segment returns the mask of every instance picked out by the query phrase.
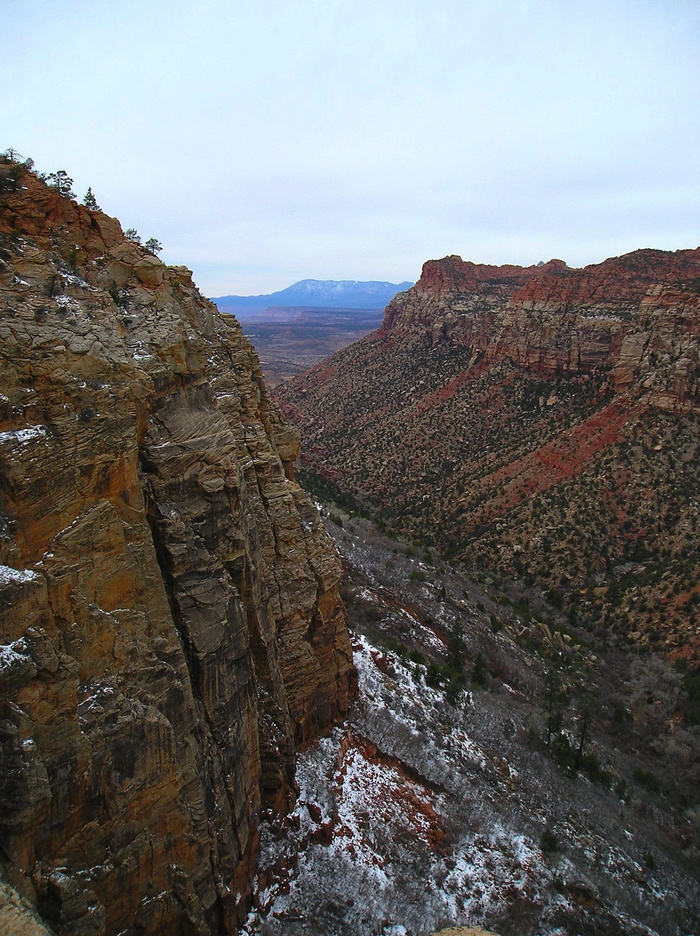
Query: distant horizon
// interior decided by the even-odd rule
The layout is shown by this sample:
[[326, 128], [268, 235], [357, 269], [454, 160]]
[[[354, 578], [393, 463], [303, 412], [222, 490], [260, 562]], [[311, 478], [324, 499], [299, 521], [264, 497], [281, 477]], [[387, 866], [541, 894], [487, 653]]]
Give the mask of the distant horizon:
[[[563, 257], [551, 257], [527, 263], [518, 263], [510, 260], [494, 261], [477, 260], [457, 254], [445, 254], [440, 257], [428, 257], [422, 262], [421, 267], [427, 262], [441, 260], [451, 256], [458, 256], [466, 262], [486, 266], [520, 266], [524, 268], [546, 264], [556, 260], [563, 261], [568, 269], [575, 270], [597, 265], [609, 260], [640, 251], [649, 250], [671, 253], [680, 251], [700, 249], [700, 243], [676, 248], [666, 248], [653, 245], [640, 246], [620, 252], [613, 253], [585, 263], [577, 264], [568, 263]], [[213, 300], [227, 298], [251, 299], [272, 296], [305, 282], [327, 283], [351, 283], [362, 284], [379, 283], [392, 286], [415, 285], [420, 277], [420, 271], [414, 279], [404, 279], [397, 282], [381, 279], [336, 278], [332, 277], [324, 278], [305, 276], [277, 289], [273, 289], [264, 293], [221, 293], [216, 296], [207, 292], [207, 297]]]
[[[218, 296], [230, 296], [251, 297], [274, 294], [299, 283], [309, 280], [320, 282], [388, 282], [394, 285], [406, 282], [414, 284], [419, 280], [424, 263], [434, 260], [439, 260], [452, 255], [459, 255], [463, 260], [479, 265], [504, 266], [508, 265], [526, 267], [545, 264], [554, 260], [562, 260], [570, 270], [580, 269], [642, 250], [659, 250], [670, 253], [700, 248], [700, 236], [697, 243], [690, 243], [671, 246], [661, 246], [651, 243], [638, 245], [623, 249], [613, 249], [601, 255], [591, 255], [577, 262], [572, 262], [560, 254], [528, 260], [490, 258], [486, 259], [466, 256], [455, 251], [449, 251], [439, 255], [427, 256], [420, 262], [414, 276], [407, 276], [397, 279], [390, 279], [377, 276], [312, 276], [295, 273], [295, 279], [284, 279], [284, 274], [272, 274], [264, 276], [260, 282], [270, 282], [273, 286], [259, 287], [247, 287], [251, 291], [240, 292], [228, 291], [222, 286]], [[195, 269], [194, 274], [195, 281], [201, 293], [213, 298], [214, 292], [203, 290]], [[182, 263], [192, 269], [192, 265], [183, 259]]]
[[333, 278], [323, 279], [312, 277], [304, 277], [279, 289], [264, 293], [224, 293], [218, 296], [208, 296], [212, 299], [233, 298], [252, 299], [269, 297], [304, 283], [335, 284], [351, 284], [362, 285], [375, 284], [385, 286], [398, 287], [406, 285], [414, 285], [417, 280], [402, 280], [398, 282], [394, 282], [386, 280], [366, 279], [337, 279]]
[[104, 211], [163, 245], [162, 257], [168, 264], [186, 264], [204, 295], [264, 295], [307, 277], [401, 282], [418, 279], [423, 261], [454, 254], [482, 263], [528, 265], [557, 256], [576, 268], [646, 246], [675, 251], [699, 240], [700, 180], [696, 165], [700, 139], [700, 8], [696, 0], [567, 0], [442, 0], [437, 4], [392, 0], [372, 5], [356, 0], [270, 0], [266, 5], [220, 0], [124, 0], [117, 6], [70, 0], [57, 4], [26, 0], [7, 12], [0, 35], [0, 73], [6, 93], [0, 96], [1, 148], [14, 147], [44, 172], [67, 171], [80, 200], [89, 187]]

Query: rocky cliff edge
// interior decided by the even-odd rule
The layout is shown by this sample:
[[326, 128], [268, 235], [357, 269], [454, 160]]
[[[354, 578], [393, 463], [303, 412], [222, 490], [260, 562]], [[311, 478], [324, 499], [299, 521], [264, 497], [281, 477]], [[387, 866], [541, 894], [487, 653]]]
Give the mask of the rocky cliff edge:
[[698, 338], [700, 334], [700, 248], [674, 251], [643, 249], [576, 270], [557, 259], [531, 267], [478, 265], [454, 256], [425, 262], [420, 279], [413, 288], [396, 296], [387, 307], [380, 334], [403, 341], [418, 340], [427, 332], [434, 348], [442, 345], [470, 350], [473, 363], [493, 364], [505, 358], [539, 376], [554, 377], [610, 368], [611, 384], [618, 393], [635, 383], [665, 408], [687, 408], [697, 402], [699, 386]]
[[305, 742], [345, 713], [356, 688], [351, 649], [338, 589], [341, 567], [314, 507], [292, 478], [300, 441], [268, 397], [255, 353], [233, 318], [224, 318], [198, 293], [185, 267], [168, 267], [124, 235], [118, 221], [59, 195], [27, 170], [0, 197], [0, 709], [0, 874], [57, 932], [66, 936], [169, 933], [224, 934], [235, 932], [245, 913], [257, 847], [257, 821], [261, 808], [284, 809], [294, 797], [294, 745]]

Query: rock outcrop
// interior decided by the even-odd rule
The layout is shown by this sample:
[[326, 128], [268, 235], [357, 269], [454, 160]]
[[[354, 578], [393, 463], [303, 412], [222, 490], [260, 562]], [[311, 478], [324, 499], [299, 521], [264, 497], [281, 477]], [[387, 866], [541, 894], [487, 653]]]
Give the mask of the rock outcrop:
[[541, 376], [559, 376], [615, 366], [618, 386], [629, 386], [634, 370], [642, 365], [644, 354], [667, 355], [681, 359], [677, 377], [669, 374], [671, 394], [680, 389], [681, 403], [696, 394], [697, 352], [700, 300], [696, 281], [700, 276], [700, 248], [672, 253], [656, 250], [642, 250], [581, 269], [570, 269], [560, 259], [532, 267], [476, 265], [454, 256], [426, 262], [416, 287], [396, 297], [386, 310], [382, 332], [429, 333], [434, 347], [442, 343], [469, 349], [492, 364], [505, 357]]
[[300, 440], [268, 397], [256, 356], [236, 323], [199, 295], [185, 267], [168, 267], [124, 236], [117, 220], [62, 197], [27, 171], [0, 196], [0, 820], [2, 875], [59, 935], [233, 934], [244, 916], [256, 854], [260, 808], [283, 809], [293, 800], [295, 744], [303, 743], [346, 713], [356, 683], [348, 634], [338, 590], [340, 564], [313, 505], [292, 478]]
[[[427, 262], [415, 287], [396, 296], [387, 308], [382, 328], [274, 390], [288, 417], [303, 430], [306, 468], [354, 496], [399, 531], [484, 571], [547, 589], [578, 618], [662, 643], [683, 656], [700, 649], [700, 633], [693, 610], [700, 559], [693, 546], [700, 482], [697, 414], [700, 407], [700, 250], [642, 250], [581, 269], [571, 269], [559, 260], [528, 268], [471, 264], [454, 256]], [[645, 582], [630, 571], [651, 562], [654, 582]], [[664, 626], [658, 628], [658, 602], [664, 607]]]

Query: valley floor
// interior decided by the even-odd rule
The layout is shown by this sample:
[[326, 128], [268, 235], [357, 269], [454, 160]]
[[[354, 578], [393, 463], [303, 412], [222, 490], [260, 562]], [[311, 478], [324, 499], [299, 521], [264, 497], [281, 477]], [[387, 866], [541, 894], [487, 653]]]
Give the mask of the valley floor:
[[[430, 555], [382, 535], [365, 519], [334, 513], [326, 523], [347, 566], [345, 591], [360, 682], [360, 698], [348, 720], [299, 756], [297, 805], [286, 818], [264, 824], [256, 909], [244, 930], [247, 934], [295, 936], [426, 936], [448, 925], [479, 925], [505, 936], [558, 936], [562, 934], [687, 936], [700, 928], [697, 815], [685, 806], [686, 788], [678, 777], [690, 763], [677, 752], [678, 770], [660, 774], [670, 767], [662, 731], [651, 738], [637, 716], [640, 686], [673, 678], [659, 661], [601, 652], [539, 620], [524, 617], [487, 582], [475, 583]], [[555, 669], [571, 698], [584, 686], [596, 684], [596, 708], [587, 735], [581, 708], [564, 701], [554, 723], [548, 676]], [[584, 743], [587, 760], [555, 762], [553, 737], [569, 751]], [[623, 700], [625, 716], [618, 731], [604, 716]], [[697, 736], [677, 731], [676, 743], [697, 745]]]

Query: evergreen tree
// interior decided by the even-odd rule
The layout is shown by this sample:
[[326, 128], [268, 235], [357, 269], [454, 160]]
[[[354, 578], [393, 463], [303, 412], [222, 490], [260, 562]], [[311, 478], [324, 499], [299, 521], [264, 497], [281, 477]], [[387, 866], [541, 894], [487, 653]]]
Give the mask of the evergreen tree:
[[63, 197], [75, 198], [75, 194], [72, 189], [73, 181], [64, 170], [58, 170], [56, 173], [50, 173], [47, 177], [47, 184], [56, 191]]
[[96, 211], [101, 210], [92, 191], [91, 187], [89, 187], [83, 199], [83, 205], [92, 211]]
[[466, 645], [464, 637], [464, 630], [461, 620], [456, 620], [452, 627], [448, 644], [448, 652], [449, 664], [456, 670], [463, 670], [466, 652]]
[[553, 738], [559, 734], [563, 725], [563, 718], [567, 702], [566, 694], [557, 673], [551, 669], [546, 676], [544, 697], [545, 709], [547, 720], [547, 748], [551, 751]]
[[144, 245], [145, 249], [154, 255], [157, 255], [162, 249], [162, 245], [158, 239], [151, 237], [146, 241]]
[[5, 165], [0, 168], [0, 193], [8, 191], [17, 191], [20, 187], [21, 178], [24, 171], [24, 166], [19, 163], [12, 163], [9, 167]]

